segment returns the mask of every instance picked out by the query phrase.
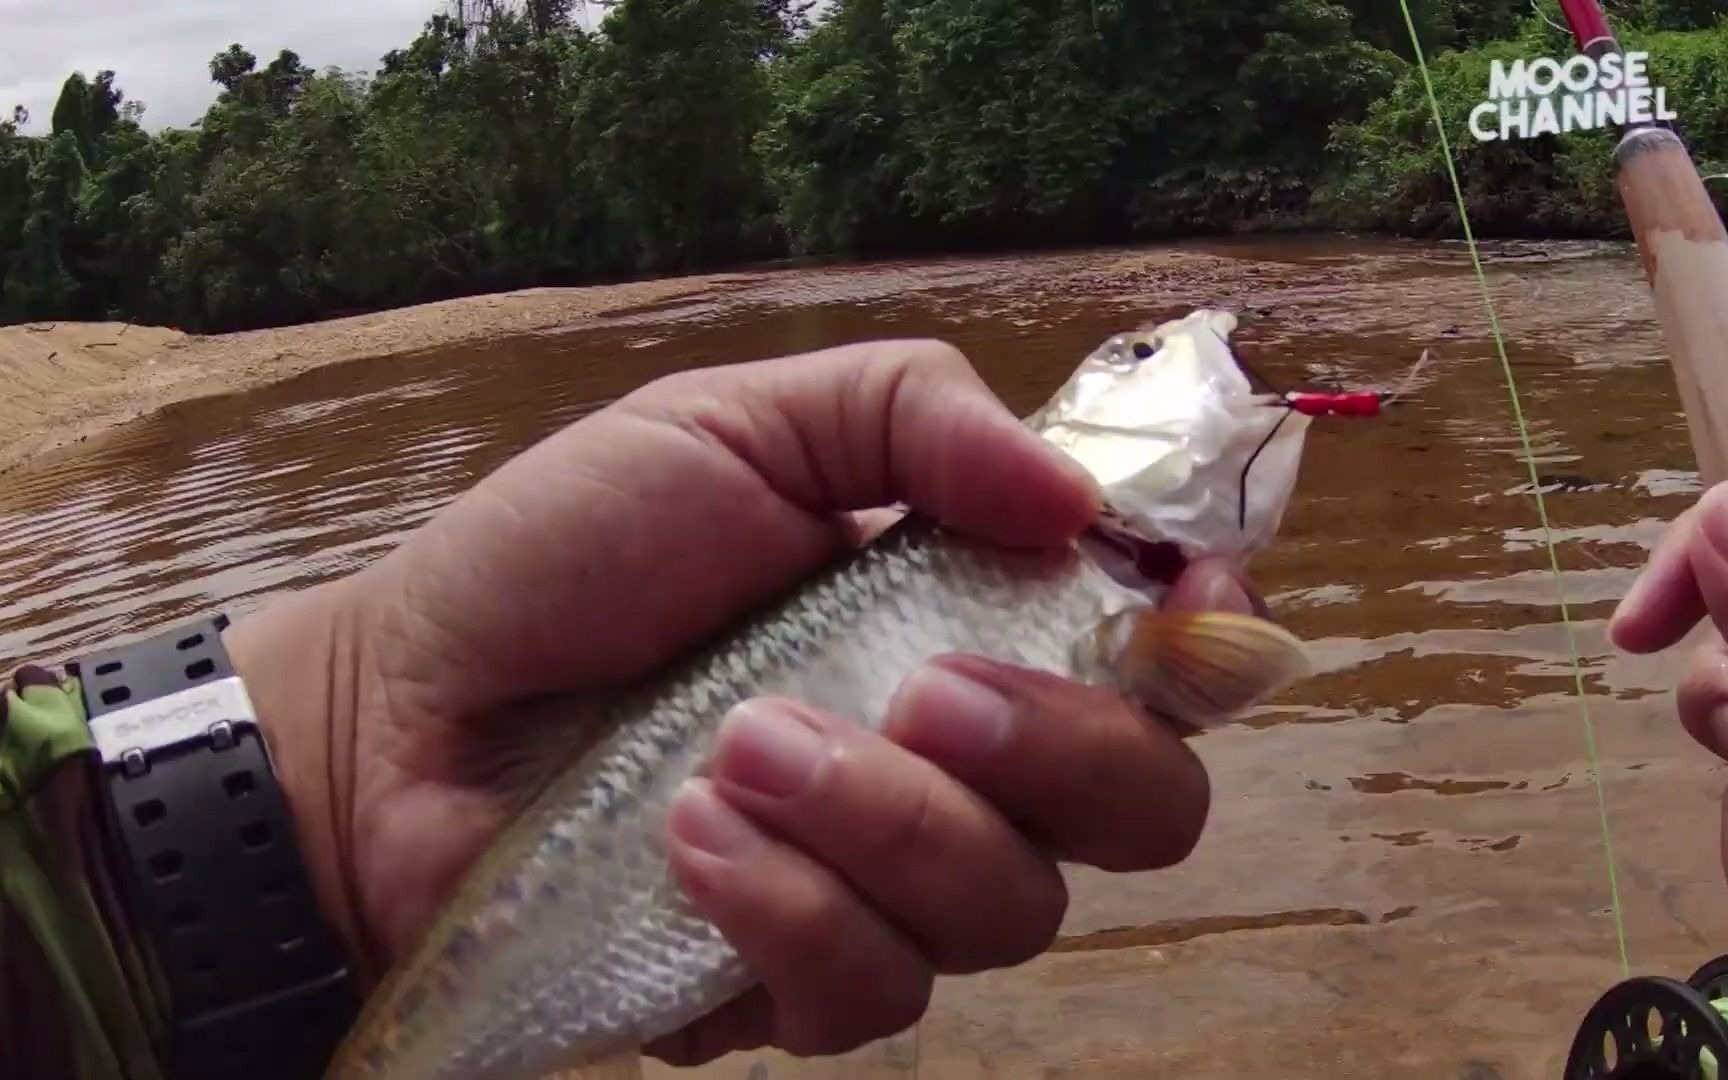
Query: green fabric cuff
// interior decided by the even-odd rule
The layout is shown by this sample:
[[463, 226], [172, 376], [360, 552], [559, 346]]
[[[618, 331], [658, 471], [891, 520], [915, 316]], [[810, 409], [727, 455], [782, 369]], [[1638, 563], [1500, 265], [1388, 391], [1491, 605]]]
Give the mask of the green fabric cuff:
[[9, 687], [5, 694], [5, 720], [0, 725], [0, 815], [10, 814], [59, 765], [77, 755], [94, 749], [77, 679], [68, 679], [59, 686], [28, 686], [22, 694]]
[[101, 805], [102, 777], [76, 678], [56, 685], [6, 690], [4, 720], [0, 720], [0, 1059], [30, 1075], [44, 1069], [83, 1080], [162, 1080], [158, 1051], [162, 1030], [158, 984], [134, 944], [137, 940], [104, 853], [112, 850], [110, 826]]

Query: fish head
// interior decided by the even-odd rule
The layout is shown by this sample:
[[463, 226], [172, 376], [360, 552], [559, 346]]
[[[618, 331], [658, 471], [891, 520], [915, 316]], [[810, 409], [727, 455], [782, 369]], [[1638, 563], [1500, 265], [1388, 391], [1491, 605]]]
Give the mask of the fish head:
[[1083, 466], [1097, 481], [1105, 501], [1099, 529], [1147, 554], [1153, 549], [1175, 549], [1183, 561], [1219, 556], [1240, 564], [1273, 541], [1295, 484], [1310, 418], [1286, 407], [1277, 394], [1256, 391], [1228, 342], [1238, 323], [1235, 314], [1219, 309], [1200, 309], [1183, 318], [1112, 336], [1089, 354], [1053, 397], [1025, 421], [1029, 427]]

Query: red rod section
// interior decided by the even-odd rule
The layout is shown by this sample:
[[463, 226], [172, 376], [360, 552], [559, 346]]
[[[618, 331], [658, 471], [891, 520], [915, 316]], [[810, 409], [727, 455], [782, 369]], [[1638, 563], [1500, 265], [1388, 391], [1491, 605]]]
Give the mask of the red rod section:
[[1561, 8], [1582, 52], [1594, 42], [1606, 40], [1613, 41], [1613, 35], [1604, 13], [1597, 0], [1560, 0]]

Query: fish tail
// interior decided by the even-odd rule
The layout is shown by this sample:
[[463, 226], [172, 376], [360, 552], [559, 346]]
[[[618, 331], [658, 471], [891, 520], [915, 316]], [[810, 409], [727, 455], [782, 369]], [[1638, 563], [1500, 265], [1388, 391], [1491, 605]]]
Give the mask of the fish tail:
[[1311, 674], [1311, 666], [1303, 643], [1283, 627], [1260, 617], [1226, 613], [1163, 612], [1150, 608], [1135, 608], [1111, 617], [1099, 629], [1098, 642], [1105, 662], [1122, 687], [1155, 712], [1198, 728], [1222, 723]]

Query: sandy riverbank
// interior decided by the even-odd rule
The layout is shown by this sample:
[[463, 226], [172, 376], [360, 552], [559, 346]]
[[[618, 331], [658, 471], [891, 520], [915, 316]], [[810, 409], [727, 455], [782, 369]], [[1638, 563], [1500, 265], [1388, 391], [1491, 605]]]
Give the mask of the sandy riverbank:
[[580, 288], [545, 288], [463, 298], [310, 324], [210, 336], [188, 334], [167, 328], [120, 323], [45, 322], [0, 327], [0, 378], [8, 392], [0, 396], [0, 471], [9, 470], [35, 455], [64, 446], [181, 400], [242, 390], [284, 379], [312, 368], [359, 358], [380, 358], [498, 337], [559, 332], [606, 314], [641, 305], [665, 302], [721, 285], [749, 280], [755, 275], [719, 274]]

